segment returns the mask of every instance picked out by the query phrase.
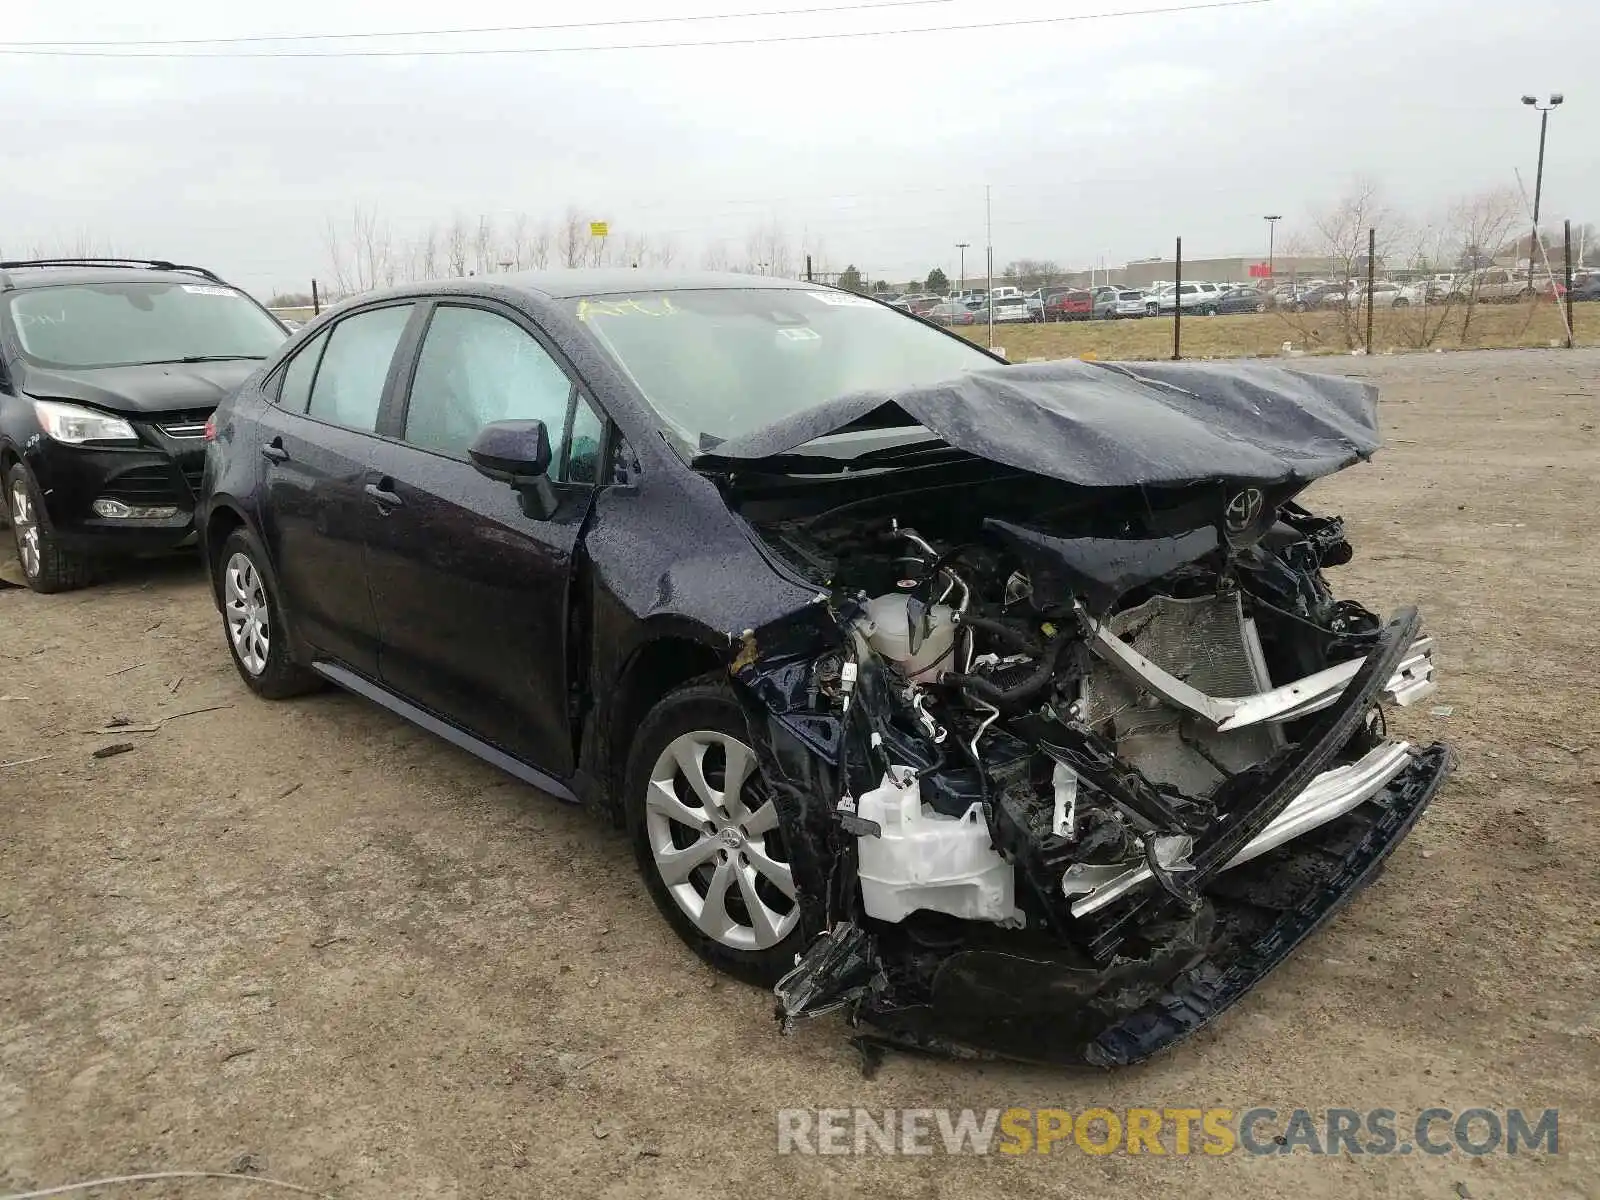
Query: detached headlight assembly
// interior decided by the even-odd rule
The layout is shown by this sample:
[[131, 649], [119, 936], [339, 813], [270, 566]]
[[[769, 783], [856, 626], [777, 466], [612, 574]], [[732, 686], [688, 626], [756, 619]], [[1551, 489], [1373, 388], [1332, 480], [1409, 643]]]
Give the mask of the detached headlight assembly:
[[35, 400], [33, 406], [39, 421], [47, 435], [55, 441], [70, 444], [117, 442], [138, 442], [138, 437], [134, 429], [126, 420], [77, 406], [53, 401]]

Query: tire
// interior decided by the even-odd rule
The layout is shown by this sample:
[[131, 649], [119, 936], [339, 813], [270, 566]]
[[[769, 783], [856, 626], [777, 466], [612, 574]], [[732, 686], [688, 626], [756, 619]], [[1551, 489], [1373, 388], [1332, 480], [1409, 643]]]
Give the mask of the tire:
[[[625, 774], [624, 816], [639, 868], [654, 904], [681, 939], [708, 965], [747, 982], [770, 986], [792, 967], [802, 939], [799, 908], [773, 801], [761, 781], [743, 711], [725, 683], [698, 680], [673, 691], [651, 710], [637, 732]], [[728, 797], [728, 767], [733, 766], [744, 779], [736, 797]]]
[[1410, 307], [1410, 301], [1401, 296], [1392, 303], [1392, 307], [1397, 309]]
[[18, 558], [24, 579], [31, 590], [43, 594], [54, 594], [83, 588], [93, 581], [93, 560], [87, 556], [63, 549], [45, 523], [39, 488], [27, 466], [18, 462], [5, 475], [5, 496]]
[[1218, 315], [1219, 311], [1218, 307], [1214, 305], [1202, 306], [1202, 315], [1209, 316], [1214, 316]]
[[1265, 302], [1258, 302], [1253, 306], [1253, 311], [1258, 314], [1263, 313], [1267, 310], [1267, 306]]
[[1293, 310], [1297, 313], [1304, 313], [1308, 311], [1308, 306], [1306, 302], [1296, 300], [1293, 306]]
[[267, 560], [261, 545], [247, 529], [237, 528], [226, 538], [213, 566], [215, 585], [221, 600], [225, 639], [239, 676], [251, 691], [266, 699], [284, 699], [320, 688], [320, 679], [293, 659], [279, 600], [262, 566]]

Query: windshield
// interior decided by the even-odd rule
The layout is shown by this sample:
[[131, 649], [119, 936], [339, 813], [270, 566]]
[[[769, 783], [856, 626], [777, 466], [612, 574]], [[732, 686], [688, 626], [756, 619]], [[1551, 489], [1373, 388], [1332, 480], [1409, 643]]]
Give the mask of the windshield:
[[122, 282], [116, 283], [50, 286], [13, 293], [9, 301], [9, 312], [24, 354], [45, 365], [67, 368], [90, 368], [197, 359], [263, 358], [275, 351], [289, 334], [251, 300], [229, 287], [200, 283]]
[[997, 363], [970, 343], [865, 298], [844, 292], [792, 289], [718, 289], [589, 298], [571, 301], [573, 315], [638, 387], [666, 427], [693, 446], [730, 439], [841, 396], [865, 390], [897, 391], [949, 379]]

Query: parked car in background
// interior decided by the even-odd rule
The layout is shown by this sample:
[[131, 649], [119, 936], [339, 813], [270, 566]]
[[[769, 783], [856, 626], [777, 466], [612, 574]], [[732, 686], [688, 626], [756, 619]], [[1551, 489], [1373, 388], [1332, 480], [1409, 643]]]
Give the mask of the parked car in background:
[[1249, 312], [1259, 313], [1265, 312], [1268, 306], [1268, 301], [1265, 294], [1253, 288], [1241, 287], [1227, 291], [1217, 302], [1217, 312], [1221, 314], [1233, 314]]
[[990, 320], [990, 310], [992, 305], [994, 323], [1025, 323], [1033, 320], [1025, 299], [1019, 294], [1012, 297], [997, 297], [990, 301], [986, 301], [972, 310], [975, 324], [987, 324]]
[[943, 302], [942, 298], [936, 295], [928, 294], [910, 296], [907, 301], [909, 310], [914, 314], [921, 315]]
[[1147, 315], [1144, 292], [1134, 289], [1114, 289], [1100, 293], [1093, 300], [1093, 315], [1095, 319], [1124, 319], [1141, 318]]
[[1583, 276], [1580, 283], [1576, 278], [1571, 294], [1571, 299], [1575, 302], [1586, 302], [1600, 300], [1600, 272]]
[[1030, 319], [1035, 322], [1040, 322], [1045, 319], [1044, 310], [1044, 300], [1036, 293], [1031, 293], [1024, 298], [1029, 311]]
[[285, 327], [258, 302], [205, 269], [162, 261], [61, 259], [0, 262], [0, 477], [24, 579], [34, 591], [52, 593], [85, 586], [104, 559], [175, 549], [192, 538], [208, 421], [216, 405], [289, 338]]
[[1091, 318], [1093, 310], [1092, 296], [1088, 291], [1077, 289], [1054, 292], [1044, 303], [1044, 318], [1049, 321], [1066, 321], [1087, 320]]
[[1305, 312], [1316, 308], [1337, 307], [1346, 303], [1348, 293], [1346, 284], [1336, 283], [1320, 283], [1298, 291], [1290, 305], [1295, 312]]
[[936, 305], [921, 314], [924, 318], [938, 324], [949, 326], [971, 326], [974, 322], [974, 310], [965, 303], [947, 301]]
[[1507, 303], [1536, 296], [1564, 296], [1564, 285], [1538, 274], [1530, 281], [1527, 272], [1504, 268], [1490, 268], [1481, 271], [1456, 277], [1451, 294], [1451, 299], [1464, 300], [1473, 295], [1479, 303]]
[[1186, 312], [1192, 311], [1207, 315], [1215, 315], [1221, 297], [1220, 290], [1216, 284], [1202, 281], [1180, 283], [1176, 288], [1162, 294], [1158, 299], [1158, 312], [1169, 313], [1180, 307]]

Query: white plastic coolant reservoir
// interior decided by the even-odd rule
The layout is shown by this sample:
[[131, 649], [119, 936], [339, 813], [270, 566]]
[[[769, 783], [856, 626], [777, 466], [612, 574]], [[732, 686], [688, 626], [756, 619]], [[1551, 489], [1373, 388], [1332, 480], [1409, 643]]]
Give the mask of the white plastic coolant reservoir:
[[896, 923], [918, 909], [950, 914], [963, 919], [1021, 923], [1014, 899], [1015, 869], [994, 850], [980, 804], [974, 804], [961, 818], [946, 816], [921, 803], [919, 783], [911, 769], [893, 766], [880, 785], [858, 798], [857, 815], [880, 825], [881, 835], [859, 837], [859, 873], [865, 910], [873, 918]]
[[956, 636], [952, 609], [944, 605], [935, 605], [927, 610], [928, 631], [912, 652], [912, 633], [911, 598], [904, 594], [890, 593], [872, 598], [865, 606], [867, 640], [874, 652], [896, 664], [911, 679], [921, 681], [934, 675], [942, 667]]

